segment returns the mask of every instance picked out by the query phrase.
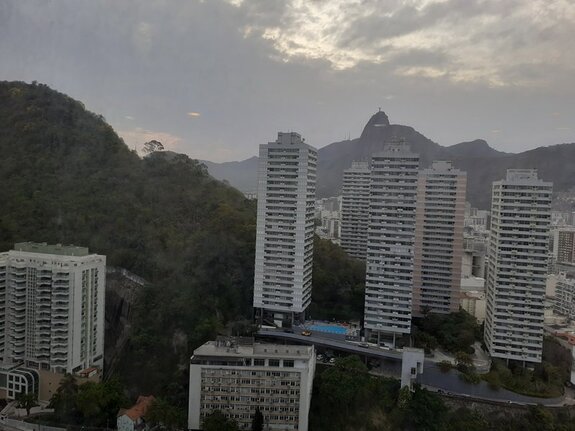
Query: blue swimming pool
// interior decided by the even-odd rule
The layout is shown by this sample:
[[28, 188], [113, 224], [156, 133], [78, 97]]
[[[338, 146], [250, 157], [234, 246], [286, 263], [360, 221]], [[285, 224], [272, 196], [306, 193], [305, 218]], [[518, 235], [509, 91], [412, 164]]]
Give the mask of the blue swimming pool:
[[311, 325], [307, 327], [309, 330], [314, 331], [330, 333], [335, 334], [340, 334], [345, 335], [347, 332], [347, 328], [339, 326], [333, 325]]

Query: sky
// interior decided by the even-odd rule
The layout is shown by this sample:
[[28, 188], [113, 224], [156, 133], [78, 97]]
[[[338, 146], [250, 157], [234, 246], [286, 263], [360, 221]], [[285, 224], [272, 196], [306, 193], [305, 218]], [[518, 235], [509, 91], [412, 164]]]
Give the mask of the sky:
[[83, 102], [88, 109], [104, 116], [130, 147], [140, 149], [145, 141], [160, 140], [166, 148], [201, 159], [220, 162], [245, 159], [257, 154], [259, 144], [275, 140], [278, 131], [297, 131], [317, 148], [342, 139], [358, 137], [368, 118], [381, 107], [388, 115], [392, 124], [409, 125], [443, 146], [481, 138], [500, 151], [516, 152], [575, 140], [575, 0], [0, 0], [0, 80], [38, 81]]

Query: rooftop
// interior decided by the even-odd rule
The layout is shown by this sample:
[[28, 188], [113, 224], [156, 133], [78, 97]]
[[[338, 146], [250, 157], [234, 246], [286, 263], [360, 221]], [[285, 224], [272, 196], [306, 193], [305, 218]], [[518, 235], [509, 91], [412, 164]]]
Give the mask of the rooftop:
[[271, 357], [301, 359], [311, 358], [313, 354], [313, 346], [270, 344], [258, 343], [249, 338], [225, 337], [220, 337], [215, 341], [210, 341], [205, 343], [194, 351], [194, 356], [243, 357]]
[[50, 245], [46, 243], [23, 242], [14, 244], [14, 251], [28, 252], [31, 253], [47, 254], [69, 256], [85, 256], [89, 255], [89, 249], [86, 247], [80, 247], [72, 245], [64, 245], [60, 244]]

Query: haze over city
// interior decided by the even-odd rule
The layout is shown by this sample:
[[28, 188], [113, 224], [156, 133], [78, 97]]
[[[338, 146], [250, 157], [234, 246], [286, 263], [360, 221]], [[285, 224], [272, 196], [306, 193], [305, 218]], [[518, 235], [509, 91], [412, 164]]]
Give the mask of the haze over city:
[[358, 137], [367, 118], [380, 107], [388, 113], [393, 123], [409, 125], [444, 146], [483, 137], [497, 150], [511, 152], [574, 141], [575, 52], [570, 45], [575, 38], [575, 4], [568, 0], [542, 0], [470, 1], [466, 0], [354, 1], [243, 1], [239, 0], [177, 1], [0, 0], [0, 80], [39, 81], [84, 102], [87, 108], [104, 116], [132, 149], [153, 138], [162, 142], [166, 148], [211, 161], [241, 160], [257, 154], [257, 145], [273, 140], [277, 130], [297, 130], [318, 149], [334, 141]]

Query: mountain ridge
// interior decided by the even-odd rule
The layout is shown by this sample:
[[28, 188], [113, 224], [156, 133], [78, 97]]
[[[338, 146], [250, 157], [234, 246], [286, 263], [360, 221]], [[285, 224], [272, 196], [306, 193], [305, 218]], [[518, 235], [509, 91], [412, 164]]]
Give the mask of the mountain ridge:
[[[433, 160], [448, 160], [453, 162], [456, 167], [467, 172], [468, 178], [467, 200], [475, 207], [486, 209], [490, 207], [491, 183], [504, 177], [508, 168], [537, 168], [541, 178], [554, 182], [556, 191], [565, 191], [575, 186], [575, 164], [569, 164], [568, 160], [575, 160], [575, 143], [567, 143], [533, 149], [518, 153], [508, 153], [494, 149], [483, 138], [463, 142], [450, 146], [443, 146], [426, 137], [411, 126], [392, 124], [384, 111], [378, 111], [370, 117], [358, 138], [334, 142], [318, 149], [317, 198], [333, 196], [340, 193], [343, 170], [351, 166], [351, 162], [357, 160], [369, 160], [372, 154], [382, 150], [385, 144], [393, 139], [402, 138], [411, 146], [411, 150], [420, 154], [420, 164], [422, 168], [429, 166]], [[257, 157], [255, 156], [240, 162], [234, 162], [233, 169], [227, 169], [228, 165], [209, 162], [205, 163], [211, 175], [227, 182], [245, 192], [255, 192], [257, 183]], [[560, 151], [554, 147], [561, 147]]]

